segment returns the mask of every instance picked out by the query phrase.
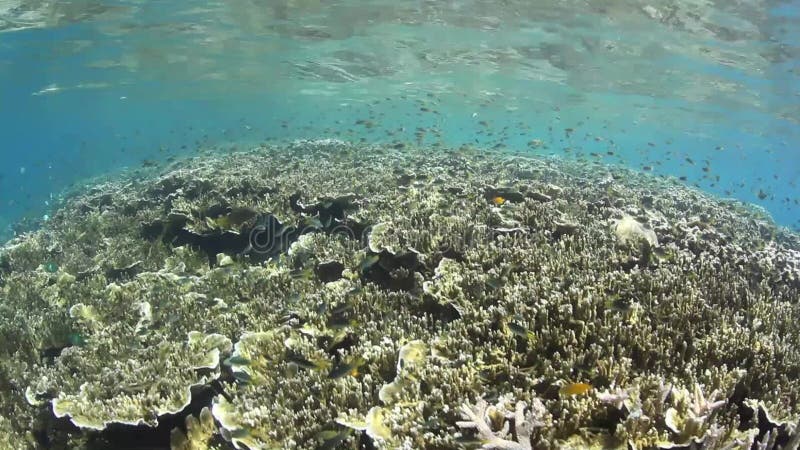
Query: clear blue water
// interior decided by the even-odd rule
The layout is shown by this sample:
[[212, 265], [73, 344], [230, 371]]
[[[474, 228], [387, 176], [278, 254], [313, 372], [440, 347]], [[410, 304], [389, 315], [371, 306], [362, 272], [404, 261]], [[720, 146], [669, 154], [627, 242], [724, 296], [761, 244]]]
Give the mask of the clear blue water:
[[800, 6], [799, 2], [680, 0], [647, 3], [643, 1], [311, 1], [72, 1], [0, 0], [0, 127], [0, 236], [11, 237], [19, 220], [41, 221], [62, 192], [94, 178], [212, 148], [241, 149], [266, 140], [337, 137], [342, 139], [455, 146], [465, 143], [625, 165], [661, 176], [681, 177], [709, 192], [762, 206], [782, 225], [800, 229]]

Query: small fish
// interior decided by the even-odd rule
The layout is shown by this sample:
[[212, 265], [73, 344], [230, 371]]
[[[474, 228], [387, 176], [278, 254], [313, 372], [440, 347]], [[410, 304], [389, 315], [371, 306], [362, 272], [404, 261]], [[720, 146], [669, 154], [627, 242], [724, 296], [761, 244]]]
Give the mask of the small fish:
[[358, 325], [358, 321], [354, 319], [350, 319], [337, 315], [329, 318], [326, 324], [327, 327], [334, 330], [339, 330], [350, 327], [353, 328]]
[[379, 261], [380, 257], [378, 254], [373, 254], [371, 255], [367, 255], [362, 261], [359, 265], [359, 268], [362, 273], [367, 271], [375, 264]]
[[250, 436], [250, 433], [248, 429], [243, 428], [239, 428], [231, 431], [230, 434], [231, 437], [237, 439], [241, 439], [246, 438]]
[[303, 220], [303, 224], [305, 228], [321, 229], [325, 228], [318, 216], [313, 216], [311, 217], [305, 217]]
[[494, 205], [499, 206], [503, 205], [506, 201], [506, 200], [504, 197], [500, 196], [496, 196], [491, 199], [491, 200]]
[[493, 290], [496, 290], [502, 287], [502, 283], [503, 284], [501, 279], [497, 277], [491, 277], [486, 281], [486, 285]]
[[68, 341], [70, 345], [75, 346], [81, 347], [85, 345], [86, 344], [86, 340], [85, 339], [81, 334], [77, 333], [69, 333], [67, 337]]
[[455, 438], [455, 442], [456, 442], [469, 449], [474, 449], [478, 448], [484, 444], [485, 442], [477, 437], [478, 436], [464, 435], [463, 434]]
[[330, 366], [330, 364], [328, 361], [324, 360], [311, 361], [302, 356], [298, 354], [290, 353], [292, 354], [287, 354], [286, 358], [287, 362], [288, 362], [302, 368], [312, 370], [322, 370]]
[[329, 430], [324, 430], [317, 434], [317, 438], [321, 443], [317, 450], [332, 450], [336, 448], [342, 442], [350, 436], [350, 429], [341, 431]]
[[573, 396], [584, 395], [588, 393], [592, 388], [591, 384], [578, 382], [580, 383], [570, 383], [563, 386], [559, 389], [559, 394], [562, 396]]
[[313, 268], [309, 267], [302, 269], [295, 269], [290, 272], [290, 276], [294, 279], [310, 280], [314, 277], [314, 273]]
[[544, 144], [544, 142], [542, 140], [538, 139], [534, 139], [530, 141], [529, 141], [527, 145], [530, 147], [538, 148], [543, 146]]
[[59, 268], [57, 264], [55, 262], [51, 261], [47, 262], [44, 266], [45, 271], [52, 274], [57, 272]]
[[250, 364], [251, 362], [249, 359], [239, 355], [234, 355], [223, 361], [223, 365], [231, 366], [235, 365], [240, 366], [245, 366]]
[[515, 322], [508, 322], [507, 325], [508, 330], [513, 334], [527, 340], [531, 341], [535, 341], [536, 335], [521, 325]]
[[252, 378], [249, 373], [242, 371], [235, 371], [234, 370], [233, 375], [236, 381], [241, 384], [248, 384], [252, 379]]
[[361, 357], [353, 358], [349, 363], [341, 363], [331, 370], [328, 377], [332, 379], [336, 379], [341, 378], [347, 375], [354, 376], [354, 377], [359, 375], [358, 369], [367, 362]]
[[342, 304], [335, 307], [335, 308], [331, 309], [331, 314], [334, 315], [339, 315], [343, 314], [352, 310], [353, 306], [350, 302], [346, 302]]
[[606, 309], [617, 312], [624, 312], [628, 311], [631, 307], [631, 303], [629, 299], [620, 298], [618, 295], [614, 295], [605, 300], [604, 304]]
[[224, 216], [226, 225], [230, 227], [239, 227], [255, 218], [258, 214], [258, 212], [249, 208], [240, 207], [236, 208], [233, 208], [230, 213], [226, 216]]

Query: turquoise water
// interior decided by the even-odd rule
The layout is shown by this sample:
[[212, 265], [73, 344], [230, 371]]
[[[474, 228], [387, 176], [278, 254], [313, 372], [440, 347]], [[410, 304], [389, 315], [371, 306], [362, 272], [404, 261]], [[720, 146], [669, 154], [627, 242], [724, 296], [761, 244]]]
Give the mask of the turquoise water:
[[46, 219], [63, 192], [85, 185], [86, 180], [209, 150], [243, 149], [263, 141], [335, 137], [347, 140], [449, 146], [467, 144], [535, 154], [604, 161], [681, 179], [722, 197], [730, 197], [764, 207], [780, 225], [800, 229], [800, 126], [799, 39], [800, 6], [797, 2], [645, 1], [358, 1], [87, 1], [59, 2], [0, 0], [0, 206], [0, 233], [5, 239]]

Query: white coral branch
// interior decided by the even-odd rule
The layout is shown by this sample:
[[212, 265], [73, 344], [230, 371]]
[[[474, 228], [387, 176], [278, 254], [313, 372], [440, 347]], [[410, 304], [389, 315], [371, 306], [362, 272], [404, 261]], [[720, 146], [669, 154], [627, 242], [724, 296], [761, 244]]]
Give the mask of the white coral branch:
[[[531, 439], [535, 428], [544, 426], [547, 413], [545, 406], [539, 399], [535, 398], [532, 403], [530, 410], [526, 413], [526, 403], [522, 401], [516, 402], [514, 413], [504, 414], [507, 419], [513, 419], [516, 431], [516, 441], [506, 439], [510, 426], [509, 420], [504, 422], [502, 430], [494, 432], [488, 423], [490, 419], [487, 411], [491, 408], [485, 400], [479, 400], [473, 408], [467, 404], [462, 405], [461, 410], [462, 416], [468, 420], [456, 422], [459, 427], [465, 429], [475, 429], [478, 434], [478, 438], [483, 442], [482, 449], [489, 450], [532, 450]], [[505, 409], [499, 403], [495, 410]]]
[[691, 409], [694, 416], [700, 418], [710, 415], [712, 412], [726, 404], [726, 400], [716, 400], [721, 394], [719, 390], [715, 390], [706, 398], [699, 383], [695, 383], [693, 401]]

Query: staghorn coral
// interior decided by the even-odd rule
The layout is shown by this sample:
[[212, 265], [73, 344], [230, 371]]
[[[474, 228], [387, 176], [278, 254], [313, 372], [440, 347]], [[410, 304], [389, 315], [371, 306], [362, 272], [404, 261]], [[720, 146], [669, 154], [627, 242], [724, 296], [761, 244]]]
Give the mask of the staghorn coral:
[[[469, 408], [472, 423], [484, 420], [496, 438], [537, 449], [707, 446], [718, 449], [749, 445], [778, 446], [796, 439], [800, 389], [793, 380], [800, 369], [798, 284], [800, 239], [739, 204], [717, 200], [666, 180], [637, 176], [620, 169], [464, 149], [443, 150], [360, 147], [337, 141], [266, 146], [247, 152], [179, 161], [150, 179], [134, 176], [95, 186], [68, 198], [42, 229], [16, 238], [0, 250], [0, 424], [20, 440], [59, 442], [76, 448], [124, 424], [148, 424], [131, 430], [145, 434], [165, 423], [164, 414], [175, 413], [179, 419], [208, 406], [216, 423], [209, 441], [221, 448], [317, 448], [459, 448], [467, 445], [455, 433], [464, 406], [478, 398], [509, 398], [490, 419]], [[622, 245], [610, 221], [630, 216], [647, 233], [631, 245]], [[80, 432], [55, 427], [55, 413], [82, 427]], [[243, 230], [258, 238], [287, 236], [285, 241], [259, 240], [242, 244]], [[571, 396], [563, 387], [581, 382], [592, 389]], [[261, 235], [255, 217], [279, 233]], [[654, 233], [659, 246], [645, 244]], [[184, 408], [190, 399], [204, 403]]]
[[[517, 401], [513, 411], [506, 410], [508, 399], [502, 399], [495, 406], [491, 406], [483, 399], [479, 400], [474, 407], [467, 404], [462, 405], [461, 409], [462, 417], [467, 420], [457, 422], [457, 426], [463, 429], [475, 429], [484, 449], [528, 450], [532, 449], [531, 439], [535, 429], [546, 425], [549, 419], [547, 411], [543, 404], [538, 398], [534, 398], [530, 410], [525, 412], [527, 406], [524, 401]], [[512, 422], [514, 426], [514, 440], [508, 439]], [[494, 431], [491, 424], [495, 424], [501, 422], [501, 429]]]

